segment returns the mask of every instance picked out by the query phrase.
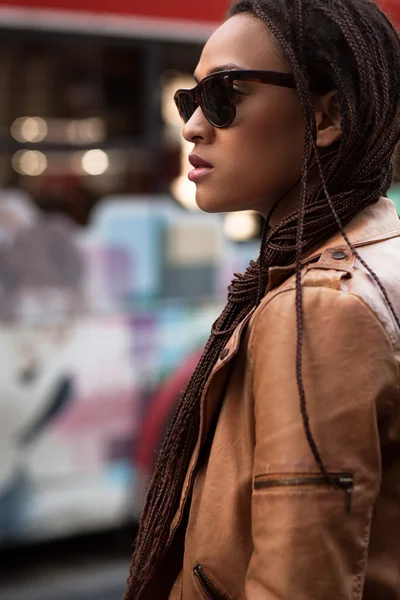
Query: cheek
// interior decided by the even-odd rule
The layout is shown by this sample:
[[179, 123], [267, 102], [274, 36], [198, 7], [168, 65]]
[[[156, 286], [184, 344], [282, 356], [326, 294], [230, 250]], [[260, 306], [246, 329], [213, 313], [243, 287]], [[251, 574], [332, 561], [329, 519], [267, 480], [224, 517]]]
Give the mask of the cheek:
[[235, 210], [258, 209], [260, 200], [273, 201], [285, 193], [295, 182], [300, 177], [302, 164], [304, 145], [304, 123], [300, 107], [296, 97], [285, 103], [272, 103], [266, 108], [265, 103], [262, 107], [252, 106], [234, 126], [217, 132], [215, 143], [218, 153], [217, 169], [208, 182], [198, 186], [196, 197], [199, 207], [204, 210], [214, 212]]
[[304, 145], [304, 123], [300, 108], [296, 105], [287, 110], [279, 108], [262, 115], [262, 117], [247, 120], [245, 130], [243, 127], [242, 144], [242, 164], [237, 166], [246, 178], [250, 190], [259, 197], [264, 196], [279, 197], [297, 180], [301, 173]]

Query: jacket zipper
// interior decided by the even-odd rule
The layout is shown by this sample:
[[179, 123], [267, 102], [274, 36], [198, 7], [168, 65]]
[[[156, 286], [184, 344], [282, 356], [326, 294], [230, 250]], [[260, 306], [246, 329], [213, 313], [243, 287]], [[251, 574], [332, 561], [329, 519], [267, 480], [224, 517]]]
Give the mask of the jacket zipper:
[[273, 487], [289, 487], [313, 485], [326, 485], [341, 488], [346, 494], [346, 513], [350, 514], [351, 510], [353, 486], [354, 486], [353, 476], [350, 474], [342, 474], [332, 473], [334, 474], [329, 474], [330, 480], [329, 482], [323, 475], [303, 475], [283, 476], [281, 477], [275, 476], [268, 479], [262, 479], [254, 481], [254, 489], [268, 488]]
[[207, 599], [212, 600], [228, 600], [227, 596], [223, 595], [217, 588], [214, 584], [206, 574], [202, 566], [198, 563], [193, 570], [195, 575], [199, 582], [201, 587], [204, 592]]

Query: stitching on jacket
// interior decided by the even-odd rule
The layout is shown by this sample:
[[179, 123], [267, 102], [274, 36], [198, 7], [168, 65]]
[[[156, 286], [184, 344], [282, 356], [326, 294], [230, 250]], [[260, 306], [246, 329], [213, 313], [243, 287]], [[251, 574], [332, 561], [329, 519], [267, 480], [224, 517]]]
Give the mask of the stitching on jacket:
[[364, 238], [359, 239], [355, 242], [352, 242], [354, 246], [376, 240], [379, 241], [384, 241], [395, 237], [400, 236], [400, 229], [396, 228], [385, 232], [385, 233], [376, 234], [364, 237]]
[[[353, 246], [357, 248], [363, 246], [368, 245], [372, 243], [376, 243], [386, 241], [400, 236], [400, 229], [396, 228], [383, 233], [375, 234], [354, 240], [350, 240]], [[313, 260], [325, 252], [333, 249], [339, 246], [348, 248], [343, 237], [340, 244], [338, 239], [332, 240], [332, 244], [326, 246], [322, 246], [322, 248], [314, 252], [309, 256], [305, 259], [304, 264], [308, 264], [308, 261]]]
[[272, 300], [285, 293], [286, 292], [295, 291], [295, 287], [292, 282], [286, 287], [284, 286], [280, 289], [272, 292], [271, 297], [267, 300], [260, 304], [258, 314], [257, 311], [254, 314], [255, 318], [252, 327], [251, 335], [250, 335], [248, 347], [250, 354], [253, 346], [254, 337], [258, 321], [261, 315], [265, 309], [270, 304]]
[[331, 265], [316, 263], [317, 266], [306, 270], [302, 277], [302, 284], [303, 288], [318, 287], [334, 289], [341, 291], [342, 279], [348, 280], [353, 277], [354, 269], [351, 267], [343, 267], [342, 269], [334, 268]]
[[348, 266], [344, 265], [340, 267], [332, 262], [324, 261], [325, 262], [320, 261], [307, 265], [304, 270], [304, 275], [307, 275], [310, 271], [319, 270], [325, 270], [346, 273], [352, 275], [354, 270], [354, 266]]
[[[375, 321], [379, 324], [384, 333], [391, 345], [395, 360], [397, 356], [397, 344], [399, 343], [399, 339], [392, 336], [385, 326], [384, 322], [380, 319], [378, 315], [368, 303], [359, 295], [353, 291], [343, 292], [343, 290], [339, 290], [348, 295], [359, 300], [368, 310], [373, 316]], [[391, 317], [393, 318], [391, 314], [390, 312]], [[400, 330], [399, 335], [400, 337]]]
[[364, 545], [364, 549], [358, 562], [358, 567], [357, 571], [354, 576], [353, 591], [352, 595], [354, 598], [354, 600], [362, 600], [361, 594], [362, 594], [364, 586], [367, 569], [366, 566], [368, 555], [370, 534], [373, 510], [374, 504], [370, 507], [367, 522], [364, 531], [363, 539]]
[[396, 351], [395, 345], [393, 341], [384, 324], [379, 317], [371, 307], [359, 296], [353, 292], [348, 292], [348, 294], [358, 299], [374, 317], [375, 321], [377, 321], [383, 332], [385, 336], [388, 340], [390, 344], [392, 349], [393, 357], [396, 368], [398, 374], [397, 381], [397, 392], [398, 403], [392, 403], [395, 405], [391, 408], [395, 409], [400, 402], [400, 361]]

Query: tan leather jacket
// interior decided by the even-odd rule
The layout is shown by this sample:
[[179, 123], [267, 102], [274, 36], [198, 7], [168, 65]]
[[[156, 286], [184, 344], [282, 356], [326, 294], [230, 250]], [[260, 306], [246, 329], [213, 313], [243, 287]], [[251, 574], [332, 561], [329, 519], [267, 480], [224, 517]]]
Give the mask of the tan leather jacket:
[[[312, 432], [327, 468], [338, 485], [334, 488], [322, 480], [305, 437], [296, 379], [295, 275], [293, 267], [271, 269], [268, 290], [260, 306], [236, 329], [216, 365], [201, 399], [201, 428], [170, 535], [171, 545], [146, 599], [195, 600], [205, 598], [263, 600], [400, 600], [400, 333], [377, 284], [350, 251], [339, 234], [303, 261], [304, 323], [303, 377]], [[378, 275], [400, 317], [400, 224], [393, 202], [383, 199], [358, 215], [345, 229], [361, 256]]]

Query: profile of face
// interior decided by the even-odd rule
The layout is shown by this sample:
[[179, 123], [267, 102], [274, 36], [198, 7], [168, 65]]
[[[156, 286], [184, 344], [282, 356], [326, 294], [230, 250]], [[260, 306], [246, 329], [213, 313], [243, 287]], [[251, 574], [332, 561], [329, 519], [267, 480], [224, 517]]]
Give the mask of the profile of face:
[[[223, 128], [214, 127], [205, 117], [199, 106], [183, 128], [183, 137], [194, 145], [192, 153], [213, 167], [200, 172], [196, 180], [196, 202], [201, 209], [207, 212], [223, 212], [245, 210], [255, 210], [265, 216], [273, 204], [295, 185], [301, 176], [304, 147], [305, 125], [300, 103], [295, 89], [257, 82], [239, 81], [234, 83], [236, 112], [235, 120], [228, 126]], [[221, 70], [258, 70], [291, 73], [290, 66], [285, 59], [277, 41], [261, 20], [246, 14], [238, 14], [226, 20], [209, 39], [204, 48], [195, 72], [195, 80], [200, 81], [210, 73]], [[316, 105], [317, 126], [330, 131], [330, 137], [325, 131], [320, 134], [319, 145], [329, 145], [333, 140], [333, 127], [327, 128], [325, 109], [321, 104], [320, 111]]]

